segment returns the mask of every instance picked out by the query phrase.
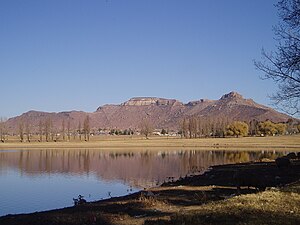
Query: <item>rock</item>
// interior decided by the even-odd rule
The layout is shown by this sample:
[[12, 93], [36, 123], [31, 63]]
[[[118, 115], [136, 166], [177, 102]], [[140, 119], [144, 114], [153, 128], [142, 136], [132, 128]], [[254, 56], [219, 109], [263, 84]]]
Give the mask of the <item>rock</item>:
[[280, 157], [275, 160], [276, 164], [279, 169], [289, 168], [291, 165], [290, 159], [286, 157]]

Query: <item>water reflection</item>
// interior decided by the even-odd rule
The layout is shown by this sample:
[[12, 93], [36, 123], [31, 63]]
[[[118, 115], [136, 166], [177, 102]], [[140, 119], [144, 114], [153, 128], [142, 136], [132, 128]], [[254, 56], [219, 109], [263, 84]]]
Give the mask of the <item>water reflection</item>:
[[72, 205], [73, 201], [72, 199], [80, 194], [85, 196], [88, 201], [98, 200], [104, 198], [123, 195], [139, 190], [143, 188], [159, 184], [166, 180], [179, 178], [188, 174], [204, 172], [209, 166], [224, 164], [250, 161], [264, 158], [273, 159], [285, 153], [268, 152], [234, 151], [131, 151], [124, 152], [116, 151], [82, 150], [72, 150], [41, 150], [19, 151], [0, 151], [0, 215], [19, 213], [26, 213], [64, 207]]
[[33, 176], [38, 176], [42, 174], [64, 174], [76, 176], [84, 176], [93, 175], [97, 177], [101, 180], [109, 181], [116, 180], [124, 182], [135, 187], [142, 188], [162, 183], [169, 177], [178, 178], [193, 173], [200, 173], [206, 170], [209, 166], [232, 163], [252, 161], [264, 158], [274, 159], [279, 155], [285, 154], [284, 152], [280, 153], [272, 151], [264, 152], [252, 151], [192, 151], [144, 151], [138, 152], [134, 151], [124, 152], [117, 151], [113, 152], [107, 152], [96, 150], [40, 150], [4, 152], [0, 152], [0, 173], [11, 169], [19, 171], [20, 175]]

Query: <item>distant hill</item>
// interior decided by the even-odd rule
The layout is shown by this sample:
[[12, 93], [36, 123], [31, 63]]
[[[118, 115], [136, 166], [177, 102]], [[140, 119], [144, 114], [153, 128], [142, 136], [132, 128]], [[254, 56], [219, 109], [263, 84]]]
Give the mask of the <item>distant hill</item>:
[[62, 127], [62, 123], [64, 120], [67, 128], [67, 121], [70, 121], [71, 129], [77, 129], [80, 120], [83, 125], [84, 118], [88, 115], [90, 119], [90, 124], [92, 129], [97, 129], [101, 128], [112, 129], [118, 128], [119, 129], [138, 129], [142, 120], [146, 118], [152, 123], [154, 128], [163, 129], [178, 130], [180, 121], [189, 116], [214, 117], [224, 116], [233, 120], [249, 121], [253, 119], [260, 121], [264, 121], [268, 119], [274, 122], [285, 122], [291, 117], [285, 114], [279, 112], [271, 108], [257, 103], [250, 99], [244, 99], [238, 92], [231, 92], [224, 95], [218, 100], [209, 100], [201, 99], [196, 101], [192, 101], [185, 104], [175, 99], [168, 99], [153, 97], [136, 97], [118, 105], [104, 105], [99, 107], [96, 111], [91, 113], [80, 111], [74, 111], [54, 113], [31, 111], [25, 113], [19, 116], [11, 118], [6, 122], [6, 127], [9, 132], [18, 132], [18, 127], [21, 121], [30, 123], [31, 131], [38, 131], [39, 121], [44, 121], [49, 117], [55, 130], [60, 131]]

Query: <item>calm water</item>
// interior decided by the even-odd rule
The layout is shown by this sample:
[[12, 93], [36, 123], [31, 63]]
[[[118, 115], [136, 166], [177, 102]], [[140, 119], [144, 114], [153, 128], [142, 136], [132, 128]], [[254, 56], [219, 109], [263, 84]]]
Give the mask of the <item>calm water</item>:
[[267, 152], [213, 151], [143, 151], [113, 152], [94, 150], [76, 150], [60, 150], [0, 151], [0, 215], [20, 213], [26, 213], [70, 206], [74, 205], [72, 198], [76, 198], [80, 194], [84, 196], [87, 201], [92, 201], [107, 198], [111, 196], [119, 196], [134, 192], [150, 186], [154, 186], [162, 183], [170, 177], [178, 178], [187, 174], [200, 173], [204, 172], [209, 166], [216, 165], [240, 162], [245, 162], [265, 158], [273, 159], [285, 153]]

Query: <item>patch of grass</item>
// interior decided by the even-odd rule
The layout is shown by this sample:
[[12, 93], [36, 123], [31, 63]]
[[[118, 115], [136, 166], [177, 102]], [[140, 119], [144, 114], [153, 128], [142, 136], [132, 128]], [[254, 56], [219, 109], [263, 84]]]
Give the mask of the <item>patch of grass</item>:
[[300, 182], [282, 189], [271, 189], [267, 191], [254, 194], [241, 195], [225, 200], [213, 202], [196, 207], [192, 207], [181, 213], [176, 213], [170, 220], [148, 221], [144, 224], [188, 224], [192, 225], [211, 224], [300, 224]]
[[[142, 192], [139, 197], [138, 200], [138, 202], [143, 203], [141, 204], [145, 207], [146, 207], [163, 206], [167, 204], [165, 202], [158, 199], [156, 195], [151, 192], [146, 193]], [[152, 194], [147, 194], [150, 193]]]
[[[218, 179], [215, 175], [213, 184], [210, 185], [206, 183], [206, 179], [211, 179], [205, 173], [202, 177], [196, 176], [187, 179], [188, 183], [179, 183], [175, 185], [152, 188], [126, 196], [113, 198], [101, 201], [84, 204], [78, 206], [37, 213], [18, 215], [10, 215], [0, 218], [0, 225], [9, 225], [13, 224], [18, 225], [57, 225], [66, 224], [70, 225], [93, 224], [116, 224], [129, 225], [133, 224], [142, 225], [152, 225], [156, 224], [167, 225], [173, 224], [177, 225], [226, 224], [224, 225], [235, 224], [300, 224], [300, 181], [293, 183], [281, 188], [277, 188], [270, 186], [265, 192], [258, 192], [255, 190], [246, 188], [241, 190], [242, 195], [237, 195], [237, 191], [236, 187], [231, 186], [230, 182], [218, 185]], [[214, 167], [208, 173], [213, 174], [217, 174], [221, 171], [226, 172], [219, 175], [223, 178], [232, 179], [232, 173], [227, 170], [240, 168], [241, 164]], [[249, 163], [247, 166], [257, 172], [262, 167], [272, 172], [272, 162], [268, 166], [261, 163]], [[294, 164], [293, 180], [298, 180], [297, 176], [299, 173], [299, 164]], [[196, 180], [199, 184], [196, 186], [193, 185]], [[288, 176], [290, 174], [284, 173], [282, 175]], [[202, 178], [202, 184], [198, 181]]]

